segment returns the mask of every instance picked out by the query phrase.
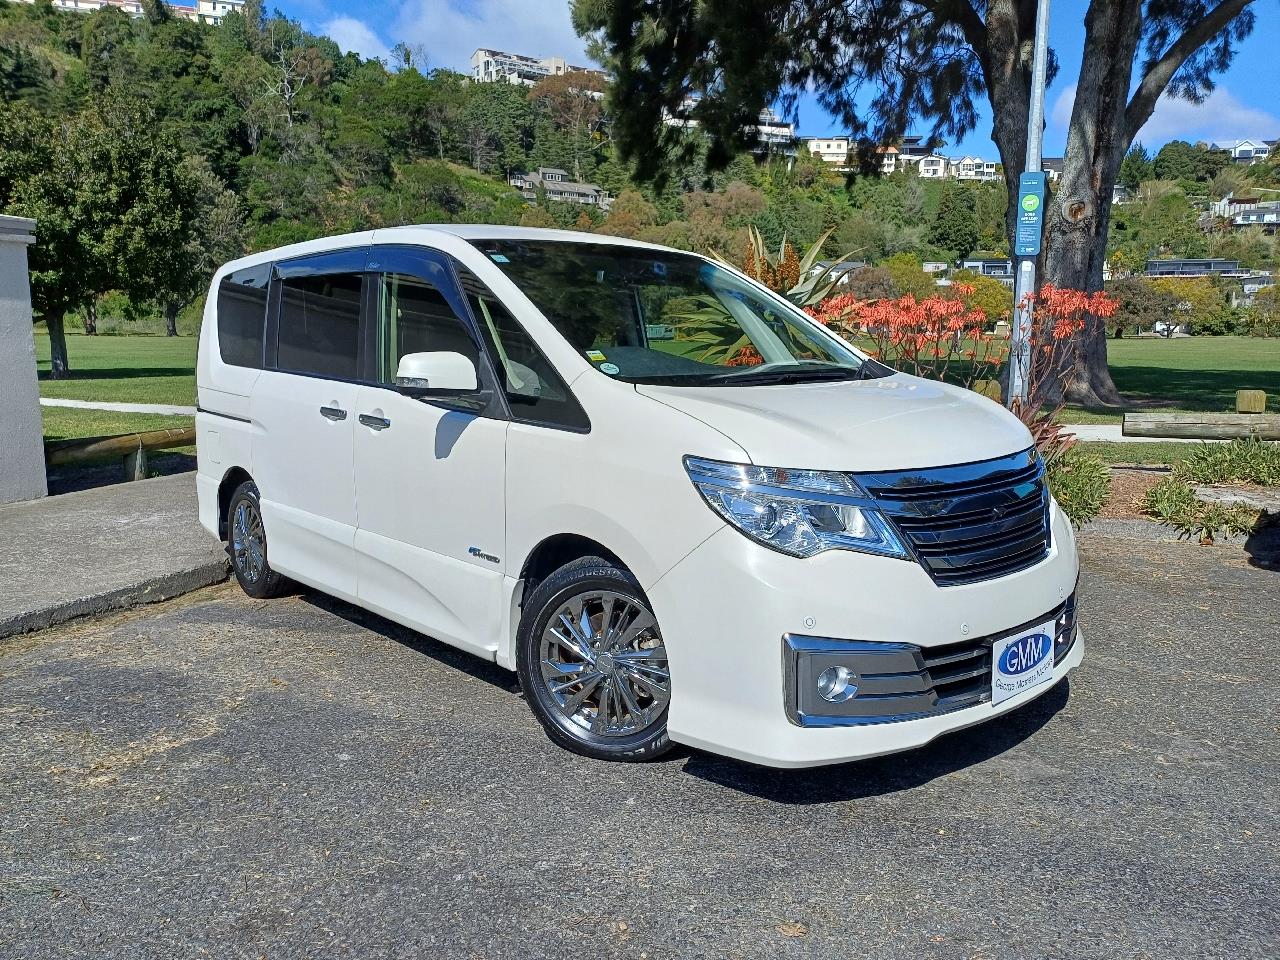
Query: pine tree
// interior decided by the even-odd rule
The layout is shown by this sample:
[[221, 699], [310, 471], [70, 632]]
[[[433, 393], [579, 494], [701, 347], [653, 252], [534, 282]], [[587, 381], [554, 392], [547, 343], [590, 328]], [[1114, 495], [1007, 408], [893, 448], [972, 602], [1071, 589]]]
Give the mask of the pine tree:
[[930, 234], [930, 241], [940, 248], [954, 252], [959, 258], [964, 258], [976, 247], [978, 239], [977, 219], [972, 195], [969, 190], [957, 189], [948, 184], [944, 188], [940, 199], [939, 206]]

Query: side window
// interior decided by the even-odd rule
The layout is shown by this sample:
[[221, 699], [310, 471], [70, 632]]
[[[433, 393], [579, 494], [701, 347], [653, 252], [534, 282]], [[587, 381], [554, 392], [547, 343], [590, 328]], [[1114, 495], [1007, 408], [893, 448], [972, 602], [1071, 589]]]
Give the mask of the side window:
[[220, 356], [224, 363], [236, 366], [262, 368], [264, 331], [268, 288], [273, 266], [268, 263], [243, 269], [226, 275], [220, 283], [217, 296], [217, 335]]
[[521, 324], [472, 272], [458, 263], [457, 271], [465, 296], [477, 322], [488, 337], [514, 419], [580, 430], [589, 429], [589, 420], [567, 385], [544, 356]]
[[277, 366], [280, 370], [355, 381], [359, 376], [360, 312], [363, 276], [357, 272], [290, 277], [278, 280], [280, 291]]
[[394, 384], [400, 358], [410, 353], [447, 351], [459, 353], [467, 357], [479, 368], [479, 350], [465, 324], [435, 285], [418, 277], [397, 273], [377, 274], [379, 322], [378, 352], [381, 383]]

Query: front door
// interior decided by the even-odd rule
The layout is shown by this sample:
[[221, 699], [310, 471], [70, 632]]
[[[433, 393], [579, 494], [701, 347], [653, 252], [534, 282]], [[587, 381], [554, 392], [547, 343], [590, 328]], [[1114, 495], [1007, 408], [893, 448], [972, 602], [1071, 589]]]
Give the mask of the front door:
[[401, 395], [394, 387], [398, 359], [408, 353], [443, 351], [462, 353], [477, 364], [481, 386], [493, 389], [492, 377], [444, 257], [418, 248], [377, 248], [371, 256], [369, 282], [375, 286], [368, 300], [376, 328], [376, 351], [379, 385], [358, 388], [354, 411], [357, 512], [358, 593], [361, 604], [446, 642], [490, 657], [497, 648], [502, 619], [505, 522], [505, 440], [508, 423], [499, 404], [479, 412], [457, 410]]
[[358, 380], [364, 363], [361, 326], [364, 249], [311, 257], [278, 265], [268, 328], [266, 368], [256, 382], [251, 399], [251, 417], [257, 429], [253, 441], [253, 476], [259, 488], [273, 569], [344, 599], [355, 600], [357, 583], [351, 556], [356, 525], [353, 442]]

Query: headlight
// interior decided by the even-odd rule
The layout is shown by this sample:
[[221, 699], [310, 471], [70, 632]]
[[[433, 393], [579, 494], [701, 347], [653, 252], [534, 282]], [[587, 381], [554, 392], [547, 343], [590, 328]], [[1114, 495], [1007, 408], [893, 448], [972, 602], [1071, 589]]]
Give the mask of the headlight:
[[684, 462], [691, 480], [709, 505], [729, 523], [756, 542], [792, 556], [809, 557], [829, 549], [844, 549], [906, 559], [910, 556], [896, 532], [854, 480], [844, 474], [728, 463], [686, 456]]

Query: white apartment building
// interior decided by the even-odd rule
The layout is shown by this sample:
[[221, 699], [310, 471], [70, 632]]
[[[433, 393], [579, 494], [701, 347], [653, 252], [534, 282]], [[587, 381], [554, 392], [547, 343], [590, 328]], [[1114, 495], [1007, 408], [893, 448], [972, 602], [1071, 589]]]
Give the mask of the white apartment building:
[[810, 153], [817, 156], [825, 162], [840, 166], [846, 166], [853, 145], [850, 138], [841, 136], [827, 137], [803, 138], [802, 143]]
[[543, 188], [548, 199], [596, 206], [607, 211], [614, 200], [605, 190], [597, 185], [574, 181], [568, 172], [559, 168], [541, 167], [531, 173], [517, 173], [510, 176], [509, 183], [520, 191], [527, 201], [536, 201], [538, 188]]
[[571, 64], [559, 57], [538, 58], [485, 48], [479, 48], [471, 55], [472, 79], [477, 82], [504, 82], [531, 86], [550, 76], [557, 76], [572, 72], [586, 72], [605, 76], [603, 71]]
[[[174, 15], [191, 21], [218, 24], [226, 14], [243, 8], [245, 0], [197, 0], [192, 4], [174, 3], [169, 4]], [[137, 0], [51, 0], [55, 9], [70, 12], [91, 12], [112, 6], [133, 17], [143, 17], [142, 3]], [[17, 0], [17, 2], [33, 3], [35, 0]]]
[[[794, 125], [781, 117], [771, 109], [767, 108], [759, 114], [757, 125], [753, 129], [760, 142], [757, 152], [794, 156], [796, 139]], [[696, 98], [686, 98], [675, 114], [667, 114], [663, 121], [666, 125], [690, 129], [697, 128], [698, 122], [689, 115], [698, 102]]]
[[[53, 7], [58, 10], [72, 12], [93, 12], [103, 8], [114, 7], [131, 16], [138, 17], [142, 16], [143, 12], [141, 3], [136, 0], [52, 0]], [[34, 3], [36, 0], [17, 0], [17, 2]]]
[[949, 161], [949, 175], [956, 179], [965, 180], [990, 181], [998, 179], [997, 164], [993, 161], [988, 161], [978, 157], [967, 156], [960, 158], [954, 158]]

